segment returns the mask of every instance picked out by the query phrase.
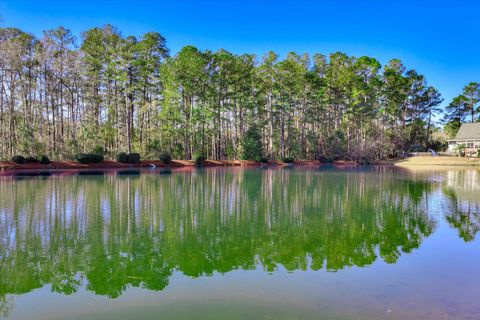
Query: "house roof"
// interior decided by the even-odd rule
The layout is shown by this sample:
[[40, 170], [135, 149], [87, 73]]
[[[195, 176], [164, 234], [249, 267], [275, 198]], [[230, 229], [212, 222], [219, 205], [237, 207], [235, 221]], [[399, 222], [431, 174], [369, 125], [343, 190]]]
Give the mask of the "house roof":
[[466, 123], [462, 124], [459, 130], [456, 135], [455, 140], [477, 139], [480, 139], [480, 122], [475, 122], [477, 123]]

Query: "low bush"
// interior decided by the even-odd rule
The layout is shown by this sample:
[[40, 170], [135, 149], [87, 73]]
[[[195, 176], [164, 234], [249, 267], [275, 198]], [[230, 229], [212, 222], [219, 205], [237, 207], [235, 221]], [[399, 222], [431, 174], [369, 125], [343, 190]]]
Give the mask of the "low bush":
[[81, 154], [77, 154], [75, 158], [76, 161], [83, 164], [100, 163], [104, 161], [104, 156], [100, 154], [88, 153], [85, 153]]
[[356, 161], [358, 164], [363, 165], [367, 165], [371, 164], [371, 159], [367, 157], [362, 157]]
[[105, 155], [105, 150], [103, 146], [97, 145], [93, 148], [93, 149], [91, 153], [92, 154], [96, 154]]
[[425, 152], [427, 151], [425, 147], [419, 144], [415, 144], [411, 145], [411, 146], [409, 150], [409, 152]]
[[39, 163], [39, 160], [38, 159], [31, 156], [30, 156], [25, 159], [27, 163]]
[[43, 155], [42, 155], [39, 160], [40, 164], [50, 164], [51, 162], [49, 158], [47, 156]]
[[171, 163], [172, 159], [171, 155], [169, 153], [163, 152], [159, 155], [159, 157], [160, 161], [165, 164], [167, 165]]
[[320, 161], [318, 162], [325, 163], [331, 163], [333, 162], [333, 158], [325, 156], [320, 156], [318, 160]]
[[119, 152], [121, 153], [116, 154], [115, 159], [117, 162], [122, 163], [128, 163], [128, 154], [124, 152]]
[[135, 164], [140, 163], [140, 154], [136, 153], [132, 153], [128, 154], [124, 152], [121, 152], [117, 154], [116, 153], [115, 160], [120, 163], [124, 163]]
[[269, 162], [269, 158], [265, 156], [263, 156], [260, 158], [260, 162], [265, 164]]
[[22, 156], [18, 155], [16, 155], [11, 158], [12, 163], [13, 162], [19, 164], [24, 164], [26, 163], [26, 159]]
[[141, 163], [140, 162], [140, 154], [136, 153], [132, 153], [128, 154], [128, 163], [133, 164]]
[[294, 162], [294, 158], [292, 157], [284, 157], [282, 160], [283, 163], [292, 163]]
[[206, 159], [203, 155], [199, 154], [201, 155], [196, 155], [194, 159], [195, 165], [198, 167], [202, 167], [204, 164]]

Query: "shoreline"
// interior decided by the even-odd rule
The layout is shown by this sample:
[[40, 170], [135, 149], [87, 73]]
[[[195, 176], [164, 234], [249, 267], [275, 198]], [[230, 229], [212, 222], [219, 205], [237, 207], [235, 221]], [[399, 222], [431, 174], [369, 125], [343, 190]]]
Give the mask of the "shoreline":
[[[192, 168], [196, 166], [193, 160], [174, 160], [168, 165], [158, 160], [143, 160], [137, 164], [120, 163], [112, 160], [106, 160], [101, 163], [89, 164], [83, 164], [73, 161], [52, 161], [51, 164], [28, 163], [24, 164], [17, 164], [10, 161], [0, 162], [0, 173], [23, 171], [52, 170], [80, 170], [84, 169], [91, 170], [133, 169], [150, 168], [154, 167], [159, 168]], [[292, 165], [296, 166], [315, 165], [325, 165], [328, 163], [322, 163], [318, 161], [296, 161], [290, 164], [277, 161], [270, 161], [266, 164], [247, 160], [213, 160], [207, 159], [202, 167], [252, 167], [265, 165], [274, 166], [288, 166]], [[331, 164], [338, 166], [356, 166], [355, 163], [348, 161], [337, 161]]]
[[[194, 167], [195, 165], [194, 160], [174, 160], [169, 164], [167, 165], [158, 160], [143, 160], [136, 164], [122, 163], [111, 160], [106, 160], [100, 163], [83, 164], [73, 161], [53, 161], [49, 164], [30, 163], [22, 164], [18, 164], [10, 161], [4, 162], [0, 162], [0, 171], [38, 170], [70, 170], [93, 169], [99, 170], [102, 169], [108, 170], [109, 169], [147, 168], [152, 167], [165, 168], [188, 167]], [[205, 167], [220, 166], [248, 166], [257, 165], [257, 163], [250, 161], [222, 161], [206, 160], [204, 165]]]
[[[193, 160], [174, 160], [168, 165], [165, 164], [158, 160], [143, 160], [137, 164], [120, 163], [112, 160], [106, 160], [101, 163], [89, 164], [83, 164], [73, 161], [52, 161], [51, 164], [28, 163], [24, 164], [19, 164], [9, 161], [0, 162], [0, 174], [7, 174], [11, 172], [28, 171], [62, 170], [62, 171], [97, 170], [131, 169], [154, 168], [194, 168], [195, 164]], [[480, 158], [446, 157], [429, 157], [416, 156], [403, 159], [379, 160], [365, 166], [386, 166], [406, 168], [449, 167], [480, 167]], [[202, 167], [259, 167], [267, 165], [270, 166], [308, 166], [331, 165], [338, 167], [344, 167], [359, 166], [361, 165], [351, 161], [339, 160], [332, 163], [324, 163], [313, 160], [300, 160], [293, 163], [284, 163], [280, 161], [270, 161], [265, 164], [247, 160], [213, 160], [207, 159]]]
[[434, 156], [413, 156], [408, 158], [400, 159], [384, 160], [378, 162], [388, 165], [393, 165], [399, 167], [480, 167], [480, 158], [468, 157], [441, 156], [432, 157]]

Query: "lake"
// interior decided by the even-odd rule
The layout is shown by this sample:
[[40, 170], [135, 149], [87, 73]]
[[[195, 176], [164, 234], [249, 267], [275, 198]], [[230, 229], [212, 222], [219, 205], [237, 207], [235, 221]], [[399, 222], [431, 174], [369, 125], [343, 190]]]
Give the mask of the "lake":
[[328, 166], [305, 167], [228, 168], [65, 172], [25, 173], [0, 177], [0, 317], [10, 319], [360, 319], [480, 319], [480, 238], [480, 171], [475, 169], [447, 169], [412, 171], [389, 167], [361, 167], [340, 169]]

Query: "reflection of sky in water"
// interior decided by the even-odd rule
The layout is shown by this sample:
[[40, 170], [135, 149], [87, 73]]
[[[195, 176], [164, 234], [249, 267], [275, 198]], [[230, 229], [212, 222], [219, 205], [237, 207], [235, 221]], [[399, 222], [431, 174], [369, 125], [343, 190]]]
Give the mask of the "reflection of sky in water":
[[[29, 290], [27, 294], [7, 294], [6, 299], [11, 299], [11, 319], [64, 319], [66, 312], [73, 319], [127, 319], [134, 318], [157, 319], [159, 315], [167, 319], [196, 317], [213, 319], [276, 318], [337, 319], [341, 317], [360, 319], [474, 319], [480, 312], [477, 298], [480, 294], [480, 263], [478, 230], [473, 227], [478, 221], [480, 196], [478, 171], [457, 169], [445, 171], [378, 173], [368, 172], [291, 170], [253, 171], [253, 176], [246, 175], [239, 170], [211, 169], [199, 175], [183, 173], [169, 175], [161, 182], [146, 174], [117, 182], [114, 176], [103, 178], [108, 181], [100, 188], [94, 188], [95, 179], [76, 184], [73, 178], [58, 179], [56, 185], [44, 190], [33, 188], [27, 192], [25, 201], [13, 200], [12, 182], [2, 181], [0, 209], [1, 232], [10, 246], [16, 242], [15, 229], [27, 226], [42, 236], [41, 248], [30, 247], [31, 252], [48, 248], [51, 260], [64, 251], [55, 251], [48, 244], [67, 235], [63, 231], [74, 222], [77, 227], [69, 231], [88, 244], [78, 257], [77, 266], [92, 253], [92, 245], [108, 246], [117, 241], [139, 238], [142, 231], [159, 231], [173, 242], [154, 242], [158, 246], [168, 243], [176, 259], [200, 259], [194, 255], [189, 256], [189, 246], [202, 243], [207, 247], [195, 253], [218, 254], [208, 250], [209, 244], [224, 253], [230, 267], [222, 272], [222, 259], [217, 257], [211, 276], [189, 277], [189, 270], [182, 270], [182, 263], [173, 268], [166, 287], [158, 291], [133, 287], [127, 279], [125, 290], [115, 299], [93, 293], [85, 276], [77, 291], [71, 295], [53, 293], [48, 282], [40, 288]], [[326, 254], [332, 259], [336, 254], [340, 260], [333, 263], [342, 268], [312, 268], [312, 255], [318, 247], [325, 250], [337, 250]], [[355, 244], [373, 243], [376, 258], [365, 265], [355, 262]], [[379, 243], [383, 240], [367, 239], [373, 230], [387, 239], [383, 246], [399, 253], [391, 264], [380, 257]], [[143, 259], [134, 253], [142, 253], [140, 242], [121, 247], [119, 254], [123, 259], [135, 259], [139, 265]], [[33, 212], [39, 213], [38, 201], [45, 201], [45, 215], [39, 215], [37, 220], [29, 220], [27, 216]], [[432, 233], [415, 231], [418, 224], [432, 222]], [[99, 215], [94, 214], [95, 205], [81, 201], [92, 197], [99, 199]], [[273, 273], [265, 264], [265, 259], [270, 256], [277, 262]], [[419, 237], [418, 247], [409, 248], [412, 242], [405, 240], [404, 236]], [[306, 259], [286, 268], [281, 262], [299, 259], [306, 254]], [[388, 223], [399, 214], [404, 216], [403, 226]], [[235, 250], [248, 250], [249, 237], [257, 237], [249, 253]], [[11, 204], [17, 202], [17, 219], [12, 219]], [[230, 232], [232, 240], [210, 238]], [[250, 254], [253, 264], [241, 265]], [[188, 236], [194, 236], [197, 242], [185, 242]], [[76, 202], [68, 197], [74, 193], [78, 196]], [[84, 270], [75, 270], [77, 280]], [[378, 226], [371, 227], [371, 215]], [[74, 250], [74, 244], [64, 246], [68, 250]], [[279, 245], [287, 246], [283, 254]], [[327, 238], [322, 238], [323, 232], [328, 232]], [[248, 219], [241, 220], [247, 212]], [[264, 250], [274, 250], [269, 255]], [[325, 216], [319, 221], [317, 215]]]

